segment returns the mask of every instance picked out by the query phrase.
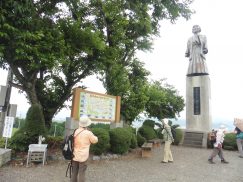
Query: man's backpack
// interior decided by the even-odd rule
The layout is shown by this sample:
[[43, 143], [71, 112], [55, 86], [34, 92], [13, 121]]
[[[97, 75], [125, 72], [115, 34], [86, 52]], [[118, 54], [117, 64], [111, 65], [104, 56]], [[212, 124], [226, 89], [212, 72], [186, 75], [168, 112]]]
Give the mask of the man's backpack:
[[215, 131], [213, 130], [210, 134], [209, 139], [211, 143], [215, 143], [216, 141], [216, 137], [217, 131]]
[[[71, 179], [72, 169], [72, 160], [74, 156], [73, 154], [74, 144], [74, 134], [76, 130], [76, 128], [73, 133], [65, 138], [63, 147], [62, 152], [63, 155], [66, 160], [70, 160], [70, 161], [66, 170], [66, 177], [68, 176], [68, 172], [69, 172], [69, 176]], [[83, 131], [85, 130], [83, 130], [81, 131], [76, 135], [78, 135]]]
[[175, 140], [176, 138], [176, 129], [172, 127], [171, 126], [171, 131], [173, 139]]
[[68, 136], [67, 135], [64, 141], [62, 152], [63, 155], [66, 160], [72, 160], [73, 156], [74, 139], [74, 132], [75, 134], [76, 128], [73, 133], [73, 134], [72, 134]]

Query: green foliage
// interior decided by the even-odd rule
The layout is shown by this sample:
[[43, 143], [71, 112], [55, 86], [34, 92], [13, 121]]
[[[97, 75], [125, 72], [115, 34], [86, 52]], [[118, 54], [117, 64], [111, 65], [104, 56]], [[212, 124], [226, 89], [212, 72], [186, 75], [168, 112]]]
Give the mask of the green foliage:
[[111, 129], [109, 133], [110, 134], [110, 138], [111, 150], [113, 153], [122, 154], [126, 153], [131, 145], [131, 140], [132, 136], [131, 132], [130, 132], [125, 128], [113, 128], [115, 129]]
[[152, 139], [157, 138], [156, 132], [155, 132], [154, 128], [144, 125], [138, 129], [138, 133], [147, 140], [151, 140]]
[[[168, 123], [171, 128], [171, 130], [175, 130], [176, 132], [176, 140], [175, 138], [173, 144], [178, 145], [181, 140], [182, 136], [182, 134], [183, 134], [181, 130], [177, 129], [179, 126], [178, 124], [173, 125], [172, 121], [170, 119]], [[158, 128], [157, 130], [156, 128], [156, 133], [158, 138], [163, 139], [163, 137], [162, 133], [161, 133], [164, 128], [162, 121], [158, 122], [155, 123], [155, 124]], [[180, 136], [177, 136], [177, 132], [178, 134]]]
[[16, 151], [27, 151], [28, 149], [28, 145], [32, 143], [36, 143], [39, 142], [35, 139], [32, 139], [28, 133], [23, 130], [25, 129], [21, 129], [17, 131], [11, 139], [10, 144], [11, 149], [12, 149]]
[[135, 149], [138, 145], [136, 134], [132, 133], [131, 143], [130, 148]]
[[16, 117], [15, 120], [13, 127], [14, 128], [19, 128], [23, 126], [24, 126], [25, 122], [25, 119]]
[[183, 131], [180, 129], [179, 128], [175, 129], [176, 131], [176, 138], [174, 140], [173, 144], [175, 145], [179, 145], [180, 141], [181, 142], [183, 134]]
[[224, 149], [231, 150], [235, 150], [237, 149], [236, 138], [236, 134], [234, 133], [227, 133], [224, 138], [223, 147]]
[[51, 127], [48, 132], [48, 135], [54, 136], [55, 133], [55, 136], [62, 136], [63, 138], [65, 131], [65, 122], [59, 123], [61, 122], [52, 122]]
[[131, 143], [130, 148], [134, 149], [138, 146], [137, 141], [136, 132], [136, 128], [130, 127], [131, 126], [125, 128], [131, 133]]
[[[180, 17], [188, 19], [193, 12], [188, 8], [192, 0], [186, 0], [182, 2], [176, 1], [116, 1], [112, 0], [100, 1], [86, 1], [68, 0], [64, 1], [54, 0], [36, 1], [32, 0], [24, 1], [5, 0], [1, 1], [0, 12], [0, 68], [6, 68], [10, 67], [13, 72], [15, 77], [13, 85], [17, 85], [26, 94], [30, 104], [40, 104], [44, 110], [42, 110], [45, 120], [45, 126], [50, 129], [52, 119], [57, 112], [65, 106], [64, 102], [70, 98], [73, 87], [89, 76], [99, 72], [109, 95], [110, 94], [122, 96], [122, 103], [121, 112], [127, 122], [131, 122], [143, 110], [148, 98], [146, 94], [146, 77], [148, 73], [143, 67], [142, 63], [136, 60], [135, 55], [138, 50], [151, 50], [152, 41], [153, 37], [159, 35], [160, 21], [164, 19], [168, 19], [173, 23]], [[59, 6], [64, 3], [65, 8]], [[83, 88], [83, 85], [77, 85]]]
[[146, 141], [146, 140], [138, 131], [137, 136], [137, 143], [140, 148]]
[[143, 126], [148, 126], [152, 128], [156, 127], [155, 126], [155, 121], [153, 120], [147, 119], [143, 122]]
[[132, 126], [126, 126], [128, 127], [123, 127], [125, 128], [130, 132], [133, 134], [136, 134], [136, 128], [130, 127]]
[[4, 138], [0, 138], [0, 148], [4, 148], [5, 146], [5, 139]]
[[113, 5], [114, 1], [103, 1], [95, 4], [102, 7], [102, 11], [96, 11], [99, 16], [98, 21], [100, 31], [107, 30], [103, 34], [108, 43], [105, 53], [107, 61], [103, 70], [101, 71], [103, 84], [106, 89], [108, 94], [121, 96], [122, 100], [121, 107], [121, 113], [127, 123], [131, 123], [143, 110], [148, 98], [146, 94], [147, 88], [147, 77], [150, 73], [144, 68], [143, 63], [136, 59], [135, 55], [137, 50], [151, 50], [153, 36], [159, 34], [159, 21], [163, 19], [169, 19], [173, 22], [181, 16], [189, 19], [191, 12], [188, 7], [191, 1], [185, 1], [181, 3], [167, 1], [163, 2], [153, 1], [115, 1], [116, 6]]
[[[131, 124], [131, 123], [144, 109], [144, 107], [148, 99], [145, 93], [146, 93], [147, 86], [147, 75], [148, 77], [149, 73], [147, 70], [143, 68], [143, 64], [136, 60], [133, 60], [129, 65], [125, 66], [120, 66], [120, 67], [116, 69], [118, 70], [114, 69], [114, 65], [112, 65], [112, 69], [109, 69], [106, 73], [107, 75], [105, 79], [103, 80], [105, 88], [107, 89], [107, 93], [121, 96], [121, 114], [127, 124]], [[129, 69], [127, 70], [122, 72], [121, 69]]]
[[150, 117], [156, 117], [160, 120], [164, 118], [176, 118], [177, 114], [179, 117], [179, 113], [183, 110], [184, 106], [185, 106], [183, 97], [178, 95], [178, 91], [172, 86], [167, 84], [168, 83], [163, 83], [163, 79], [159, 81], [155, 81], [151, 84], [149, 86], [147, 94], [149, 100], [146, 104], [145, 109], [149, 116]]
[[26, 116], [26, 120], [25, 125], [24, 127], [27, 133], [29, 133], [29, 135], [33, 137], [37, 137], [38, 140], [38, 136], [41, 135], [45, 136], [46, 134], [44, 118], [42, 112], [41, 106], [37, 104], [33, 104], [29, 109]]
[[48, 148], [51, 149], [58, 149], [56, 148], [60, 149], [62, 146], [64, 141], [64, 137], [62, 136], [54, 136], [56, 137], [52, 136], [48, 136], [43, 143], [47, 143], [48, 144]]
[[46, 136], [46, 133], [44, 119], [42, 114], [40, 105], [35, 104], [37, 105], [32, 105], [29, 109], [27, 113], [25, 125], [17, 131], [16, 132], [11, 139], [10, 146], [11, 144], [12, 149], [16, 150], [17, 151], [27, 151], [29, 144], [37, 143], [39, 135]]
[[110, 128], [110, 124], [98, 123], [93, 124], [95, 123], [93, 123], [88, 127], [92, 129], [95, 128], [102, 128], [106, 130], [109, 130]]
[[100, 128], [92, 128], [92, 132], [98, 137], [98, 143], [94, 145], [91, 145], [90, 151], [92, 151], [90, 152], [96, 155], [100, 155], [107, 152], [109, 150], [110, 146], [110, 137], [109, 133], [106, 129]]
[[163, 139], [163, 137], [162, 130], [159, 128], [155, 129], [155, 130], [157, 138], [162, 139]]

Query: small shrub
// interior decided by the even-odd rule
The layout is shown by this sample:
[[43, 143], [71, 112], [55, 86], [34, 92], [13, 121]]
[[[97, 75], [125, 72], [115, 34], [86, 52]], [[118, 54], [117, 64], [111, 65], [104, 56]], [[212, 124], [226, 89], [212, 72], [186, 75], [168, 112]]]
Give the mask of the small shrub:
[[64, 141], [64, 137], [62, 136], [54, 136], [56, 137], [52, 136], [48, 136], [43, 143], [47, 143], [48, 144], [48, 148], [51, 149], [56, 149], [56, 148], [60, 149], [62, 146]]
[[237, 149], [236, 138], [236, 134], [234, 133], [227, 133], [224, 138], [223, 147], [224, 149], [229, 150], [235, 150]]
[[42, 113], [40, 105], [36, 104], [33, 104], [29, 109], [27, 113], [26, 119], [24, 127], [22, 127], [17, 131], [15, 133], [11, 139], [10, 145], [12, 149], [16, 150], [17, 151], [27, 151], [28, 149], [29, 144], [38, 143], [38, 139], [39, 135], [45, 136], [46, 139], [46, 134], [44, 118]]
[[179, 143], [180, 143], [182, 139], [183, 133], [181, 129], [177, 128], [176, 130], [175, 128], [176, 134], [176, 136], [173, 143], [175, 145], [179, 145]]
[[33, 143], [37, 143], [36, 139], [34, 138], [31, 139], [30, 135], [22, 129], [21, 129], [17, 131], [11, 139], [10, 143], [11, 149], [18, 151], [27, 151], [28, 149], [29, 144]]
[[155, 131], [157, 136], [157, 138], [162, 139], [163, 139], [163, 136], [161, 128], [157, 128]]
[[115, 129], [111, 129], [109, 133], [110, 134], [110, 138], [111, 150], [113, 153], [122, 154], [126, 153], [128, 150], [131, 144], [131, 140], [132, 136], [130, 132], [125, 128], [113, 128]]
[[134, 149], [137, 148], [138, 144], [136, 135], [133, 133], [132, 132], [131, 143], [130, 148]]
[[143, 136], [142, 137], [140, 133], [137, 133], [137, 143], [140, 148], [145, 142], [146, 140]]
[[92, 132], [98, 137], [98, 143], [94, 145], [91, 145], [90, 152], [96, 155], [101, 155], [102, 153], [106, 153], [110, 148], [110, 138], [109, 133], [106, 129], [100, 128], [92, 128]]
[[99, 123], [95, 124], [93, 123], [88, 127], [92, 129], [93, 128], [102, 128], [108, 131], [110, 130], [110, 124]]
[[157, 137], [155, 130], [149, 126], [143, 125], [145, 126], [140, 127], [138, 131], [139, 134], [140, 132], [141, 136], [143, 136], [146, 140], [150, 140], [153, 139]]
[[125, 127], [128, 131], [134, 134], [136, 134], [136, 128], [134, 128], [130, 126], [129, 127]]
[[130, 127], [125, 127], [131, 134], [131, 143], [130, 148], [134, 149], [138, 146], [137, 143], [136, 130], [137, 129], [132, 127], [128, 126]]
[[148, 119], [143, 122], [143, 126], [148, 126], [152, 128], [156, 127], [155, 126], [155, 121]]

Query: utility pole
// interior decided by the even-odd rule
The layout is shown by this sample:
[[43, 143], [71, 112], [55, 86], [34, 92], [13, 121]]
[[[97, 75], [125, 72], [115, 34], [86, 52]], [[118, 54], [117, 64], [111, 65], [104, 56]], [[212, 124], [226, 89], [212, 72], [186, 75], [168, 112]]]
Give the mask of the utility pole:
[[6, 85], [7, 87], [6, 95], [5, 99], [5, 103], [3, 107], [2, 108], [0, 116], [0, 136], [2, 136], [3, 129], [4, 125], [5, 117], [8, 116], [9, 112], [10, 100], [12, 85], [11, 87], [10, 81], [11, 83], [13, 79], [13, 74], [10, 68], [9, 67], [8, 73]]

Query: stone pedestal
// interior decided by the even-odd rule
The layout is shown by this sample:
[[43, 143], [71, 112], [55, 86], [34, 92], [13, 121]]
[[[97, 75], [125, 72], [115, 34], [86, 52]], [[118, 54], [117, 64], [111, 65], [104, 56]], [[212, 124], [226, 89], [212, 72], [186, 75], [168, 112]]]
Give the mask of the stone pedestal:
[[183, 135], [182, 142], [183, 146], [193, 147], [206, 148], [207, 148], [207, 140], [208, 132], [202, 131], [189, 130], [185, 129], [187, 130], [183, 130]]
[[201, 76], [195, 76], [187, 77], [186, 80], [186, 129], [190, 130], [201, 131], [210, 131], [212, 128], [211, 104], [211, 88], [210, 79], [208, 75], [203, 75]]
[[6, 149], [0, 148], [0, 167], [5, 164], [9, 161], [11, 160], [11, 149]]

